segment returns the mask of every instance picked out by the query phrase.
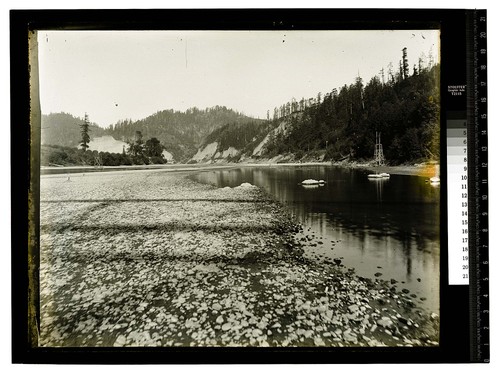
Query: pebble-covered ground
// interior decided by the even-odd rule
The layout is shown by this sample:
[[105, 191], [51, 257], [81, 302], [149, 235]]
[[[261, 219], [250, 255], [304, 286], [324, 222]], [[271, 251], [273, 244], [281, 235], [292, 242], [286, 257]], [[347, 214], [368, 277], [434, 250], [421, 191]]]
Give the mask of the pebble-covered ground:
[[40, 282], [41, 315], [40, 346], [382, 346], [438, 346], [439, 317], [420, 309], [406, 289], [399, 293], [389, 280], [359, 278], [353, 269], [346, 269], [340, 259], [329, 261], [304, 257], [302, 247], [295, 234], [303, 229], [285, 214], [285, 210], [257, 187], [217, 188], [189, 180], [184, 173], [153, 171], [137, 171], [48, 176], [41, 179], [41, 249]]

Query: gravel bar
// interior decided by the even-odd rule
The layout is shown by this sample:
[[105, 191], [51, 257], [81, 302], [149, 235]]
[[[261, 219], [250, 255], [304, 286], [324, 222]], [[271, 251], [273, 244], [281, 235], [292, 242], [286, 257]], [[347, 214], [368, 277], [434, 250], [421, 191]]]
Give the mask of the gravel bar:
[[198, 346], [319, 347], [366, 346], [437, 346], [439, 341], [439, 316], [418, 306], [408, 290], [397, 291], [390, 281], [358, 277], [354, 269], [347, 269], [340, 260], [328, 261], [307, 258], [295, 235], [304, 229], [287, 215], [283, 207], [260, 189], [247, 183], [235, 188], [218, 188], [197, 183], [187, 178], [187, 172], [168, 172], [159, 170], [136, 173], [108, 172], [41, 178], [40, 293], [41, 323], [39, 344], [46, 347]]

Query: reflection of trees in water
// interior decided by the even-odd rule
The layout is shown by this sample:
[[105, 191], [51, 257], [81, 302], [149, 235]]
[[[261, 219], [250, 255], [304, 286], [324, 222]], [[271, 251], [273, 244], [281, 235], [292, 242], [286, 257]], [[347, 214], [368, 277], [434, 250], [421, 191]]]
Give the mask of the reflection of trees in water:
[[[313, 233], [323, 244], [310, 247], [311, 252], [333, 257], [343, 257], [346, 265], [353, 267], [365, 277], [371, 277], [380, 270], [386, 279], [393, 278], [407, 284], [395, 284], [400, 287], [405, 287], [428, 299], [427, 303], [433, 308], [438, 307], [439, 249], [440, 190], [425, 183], [425, 179], [413, 176], [393, 176], [388, 180], [369, 181], [365, 171], [331, 168], [327, 167], [313, 168], [262, 167], [258, 168], [237, 168], [231, 170], [202, 172], [196, 179], [202, 182], [208, 182], [220, 187], [229, 186], [235, 187], [246, 181], [259, 186], [282, 203], [304, 226], [304, 234], [310, 237]], [[299, 183], [308, 178], [327, 180], [325, 186], [307, 190]]]
[[400, 235], [400, 240], [402, 252], [403, 252], [406, 264], [406, 271], [407, 275], [411, 275], [412, 273], [412, 248], [413, 236], [410, 234], [412, 233], [404, 232]]
[[415, 264], [424, 263], [429, 255], [422, 252], [431, 252], [433, 241], [410, 231], [394, 232], [390, 234], [386, 234], [353, 225], [347, 226], [334, 219], [329, 215], [325, 213], [309, 213], [304, 210], [296, 210], [292, 211], [296, 216], [304, 225], [308, 235], [308, 227], [327, 241], [341, 239], [343, 247], [359, 253], [362, 257], [367, 254], [371, 254], [368, 259], [374, 259], [379, 257], [386, 262], [393, 262], [403, 265], [407, 278], [415, 274]]
[[[439, 221], [427, 221], [419, 218], [426, 215], [434, 215], [439, 219], [439, 210], [432, 207], [424, 207], [416, 204], [402, 208], [397, 205], [391, 205], [388, 207], [382, 207], [375, 204], [368, 205], [364, 204], [336, 204], [328, 207], [326, 210], [324, 206], [321, 207], [331, 225], [335, 227], [341, 227], [354, 234], [358, 235], [360, 238], [368, 234], [379, 239], [390, 236], [402, 241], [408, 234], [417, 241], [419, 250], [424, 250], [428, 241], [434, 241], [439, 240]], [[318, 211], [316, 205], [312, 204], [308, 208], [300, 205], [294, 205], [293, 212], [303, 223], [312, 211]], [[377, 210], [377, 215], [373, 214], [373, 210]]]
[[371, 184], [375, 186], [376, 192], [376, 201], [378, 202], [382, 202], [383, 194], [383, 185], [389, 180], [387, 179], [378, 178], [374, 179], [368, 179]]
[[[390, 236], [400, 242], [403, 248], [410, 249], [412, 242], [418, 251], [428, 251], [439, 239], [439, 189], [431, 189], [424, 179], [414, 176], [393, 176], [389, 179], [368, 180], [365, 171], [319, 166], [321, 167], [290, 168], [284, 167], [242, 168], [203, 172], [197, 175], [196, 179], [221, 187], [228, 186], [238, 186], [244, 181], [260, 186], [287, 206], [304, 225], [314, 226], [322, 236], [327, 225], [343, 229], [354, 235], [364, 243], [368, 234], [380, 241]], [[325, 179], [327, 186], [307, 190], [299, 183], [306, 178]]]

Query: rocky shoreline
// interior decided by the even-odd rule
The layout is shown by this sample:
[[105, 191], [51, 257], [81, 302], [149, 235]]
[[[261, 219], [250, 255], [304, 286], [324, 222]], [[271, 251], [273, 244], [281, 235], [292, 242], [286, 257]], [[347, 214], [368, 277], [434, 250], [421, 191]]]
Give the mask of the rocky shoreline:
[[108, 172], [46, 178], [41, 179], [41, 249], [40, 282], [41, 315], [40, 346], [119, 346], [258, 346], [262, 347], [419, 346], [437, 346], [439, 341], [439, 316], [423, 310], [407, 290], [398, 291], [390, 280], [357, 277], [354, 269], [347, 269], [340, 260], [317, 260], [306, 257], [296, 235], [304, 229], [288, 216], [284, 208], [256, 187], [247, 184], [236, 188], [216, 188], [186, 179], [186, 173], [150, 171], [141, 173]]

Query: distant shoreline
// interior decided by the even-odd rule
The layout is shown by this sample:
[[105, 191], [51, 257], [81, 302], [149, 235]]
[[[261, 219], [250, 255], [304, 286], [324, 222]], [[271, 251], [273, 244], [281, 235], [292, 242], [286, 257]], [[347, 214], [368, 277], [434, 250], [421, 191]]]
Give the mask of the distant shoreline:
[[251, 162], [243, 162], [239, 163], [217, 163], [179, 164], [136, 165], [128, 166], [105, 166], [97, 168], [93, 166], [79, 166], [41, 167], [40, 174], [45, 176], [50, 175], [93, 172], [128, 171], [153, 170], [158, 169], [167, 171], [178, 172], [232, 168], [247, 167], [271, 167], [332, 166], [346, 168], [365, 169], [379, 173], [383, 172], [398, 175], [410, 175], [426, 177], [431, 177], [439, 174], [439, 164], [425, 163], [410, 165], [386, 166], [374, 166], [367, 163], [304, 162], [304, 163], [293, 162], [287, 163], [269, 163], [263, 162], [259, 163]]

